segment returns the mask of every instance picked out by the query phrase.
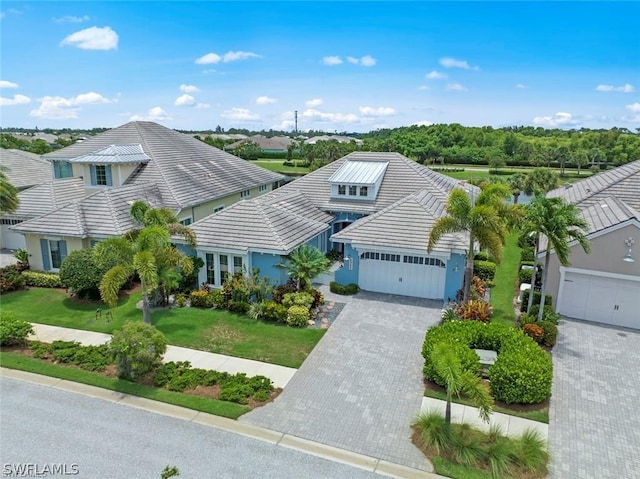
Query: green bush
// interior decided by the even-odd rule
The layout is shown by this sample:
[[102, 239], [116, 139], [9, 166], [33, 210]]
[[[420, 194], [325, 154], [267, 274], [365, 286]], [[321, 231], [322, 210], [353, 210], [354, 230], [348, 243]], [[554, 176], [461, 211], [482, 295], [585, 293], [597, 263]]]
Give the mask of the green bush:
[[[554, 324], [558, 324], [561, 317], [560, 314], [556, 313], [553, 309], [553, 307], [548, 304], [544, 306], [544, 310], [542, 318], [543, 321], [548, 321]], [[534, 303], [528, 313], [528, 315], [532, 317], [537, 321], [538, 316], [540, 307], [539, 304]]]
[[97, 265], [93, 249], [84, 248], [73, 251], [65, 258], [60, 267], [60, 280], [62, 285], [76, 295], [82, 297], [86, 297], [94, 299], [100, 298], [99, 283], [107, 270], [102, 268]]
[[533, 270], [529, 269], [520, 269], [518, 273], [519, 283], [522, 284], [526, 283], [527, 284], [531, 284], [532, 278]]
[[345, 295], [351, 295], [355, 294], [359, 291], [359, 287], [356, 283], [352, 283], [345, 285], [339, 283], [334, 281], [335, 282], [330, 282], [330, 291], [336, 294]]
[[497, 351], [498, 357], [495, 364], [488, 368], [488, 374], [491, 386], [491, 393], [496, 400], [507, 403], [516, 403], [533, 404], [541, 402], [549, 398], [551, 394], [552, 364], [550, 356], [533, 341], [519, 330], [497, 323], [484, 324], [476, 321], [465, 322], [451, 321], [427, 330], [422, 352], [425, 362], [423, 371], [425, 378], [442, 386], [446, 385], [444, 379], [438, 376], [431, 362], [431, 353], [436, 344], [443, 342], [448, 343], [458, 356], [464, 369], [479, 375], [480, 368], [479, 359], [473, 349], [485, 349]]
[[49, 273], [26, 270], [22, 274], [25, 279], [26, 285], [35, 287], [52, 288], [60, 288], [64, 287], [61, 281], [59, 274], [55, 273]]
[[264, 303], [262, 311], [262, 318], [267, 321], [287, 322], [286, 321], [288, 313], [288, 308], [287, 308], [281, 304], [274, 301], [268, 301]]
[[479, 277], [482, 281], [493, 281], [495, 275], [496, 269], [496, 263], [489, 261], [474, 260], [474, 275]]
[[520, 253], [520, 261], [523, 262], [534, 262], [535, 260], [535, 252], [534, 248], [530, 247], [529, 247], [522, 249]]
[[518, 241], [517, 243], [519, 248], [534, 248], [535, 246], [535, 237], [525, 233], [523, 233], [518, 237]]
[[285, 294], [282, 301], [282, 305], [288, 308], [295, 305], [298, 306], [302, 306], [309, 310], [314, 301], [314, 297], [310, 294], [306, 292], [299, 292], [295, 293], [289, 293]]
[[103, 371], [107, 365], [112, 364], [112, 359], [107, 344], [96, 346], [84, 346], [77, 342], [71, 341], [55, 341], [50, 344], [44, 343], [36, 343], [32, 346], [34, 357], [41, 359], [51, 360], [57, 363], [72, 364], [89, 371]]
[[25, 345], [28, 337], [34, 332], [31, 324], [25, 321], [18, 319], [11, 313], [0, 313], [0, 345], [4, 346], [8, 346], [20, 344]]
[[295, 327], [303, 327], [307, 326], [310, 317], [310, 313], [308, 308], [304, 306], [294, 305], [289, 307], [286, 321], [287, 325]]
[[483, 251], [476, 253], [474, 257], [474, 260], [487, 261], [489, 261], [489, 256], [487, 252], [481, 252]]
[[550, 321], [545, 320], [537, 323], [543, 330], [543, 335], [541, 343], [547, 347], [552, 348], [556, 343], [558, 331], [557, 327], [554, 323]]
[[205, 290], [200, 290], [196, 291], [192, 291], [190, 294], [190, 303], [192, 307], [203, 308], [212, 308], [214, 305], [214, 301], [213, 292], [209, 292]]
[[[522, 296], [521, 311], [526, 311], [528, 304], [529, 294], [531, 290], [528, 289], [523, 292]], [[537, 291], [534, 292], [532, 308], [535, 306], [540, 304], [541, 297], [541, 293]], [[551, 294], [545, 294], [545, 305], [552, 306], [552, 302], [553, 300]]]
[[117, 373], [119, 378], [133, 380], [143, 376], [154, 368], [159, 362], [167, 347], [167, 341], [163, 334], [154, 327], [145, 323], [135, 322], [126, 322], [121, 330], [115, 331], [109, 344], [109, 351], [117, 364]]
[[5, 267], [0, 269], [0, 294], [24, 288], [26, 282], [19, 269], [14, 265], [9, 265]]

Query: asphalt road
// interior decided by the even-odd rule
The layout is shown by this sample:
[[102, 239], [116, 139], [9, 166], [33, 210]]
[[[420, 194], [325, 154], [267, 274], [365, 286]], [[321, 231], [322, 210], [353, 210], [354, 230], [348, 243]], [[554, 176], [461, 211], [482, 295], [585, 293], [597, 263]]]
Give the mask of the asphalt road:
[[[0, 381], [0, 477], [36, 477], [16, 474], [16, 464], [46, 472], [46, 468], [65, 467], [69, 477], [99, 479], [120, 478], [158, 478], [166, 465], [179, 467], [181, 479], [202, 478], [253, 478], [294, 478], [298, 479], [335, 478], [363, 479], [381, 477], [376, 474], [313, 456], [213, 428], [61, 390], [2, 377]], [[61, 474], [39, 477], [68, 477]]]

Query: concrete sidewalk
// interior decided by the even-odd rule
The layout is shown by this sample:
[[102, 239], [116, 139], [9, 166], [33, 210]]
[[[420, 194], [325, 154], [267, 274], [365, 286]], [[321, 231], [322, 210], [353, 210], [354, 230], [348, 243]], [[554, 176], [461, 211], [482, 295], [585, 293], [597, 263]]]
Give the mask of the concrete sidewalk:
[[[498, 425], [505, 436], [516, 437], [520, 435], [527, 429], [535, 430], [546, 443], [548, 436], [548, 424], [519, 417], [495, 412], [491, 414], [489, 423], [483, 422], [479, 415], [477, 408], [461, 404], [452, 403], [451, 412], [451, 418], [453, 423], [467, 423], [483, 431], [488, 432], [491, 425]], [[446, 405], [446, 401], [425, 397], [422, 401], [421, 413], [426, 413], [434, 411], [444, 415]]]
[[[163, 358], [163, 362], [177, 361], [189, 361], [194, 368], [199, 368], [227, 372], [232, 374], [245, 373], [249, 376], [262, 375], [272, 380], [274, 387], [279, 388], [284, 388], [296, 372], [297, 369], [251, 360], [169, 345]], [[56, 340], [75, 341], [85, 345], [99, 345], [107, 342], [111, 339], [111, 335], [102, 333], [33, 323], [34, 333], [29, 339], [49, 343]]]

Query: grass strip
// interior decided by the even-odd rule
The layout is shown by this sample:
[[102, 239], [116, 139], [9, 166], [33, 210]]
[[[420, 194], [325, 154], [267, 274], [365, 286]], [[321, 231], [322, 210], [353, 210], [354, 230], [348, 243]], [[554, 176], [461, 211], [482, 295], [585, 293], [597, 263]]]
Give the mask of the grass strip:
[[517, 244], [518, 238], [518, 232], [513, 232], [507, 237], [503, 252], [502, 262], [497, 266], [494, 281], [495, 285], [491, 290], [491, 304], [493, 308], [492, 322], [502, 323], [510, 326], [514, 326], [515, 316], [513, 304], [520, 261], [520, 249]]
[[431, 458], [436, 473], [445, 476], [455, 479], [494, 479], [490, 472], [482, 470], [476, 468], [455, 463], [439, 456], [436, 456]]
[[99, 374], [74, 368], [57, 365], [11, 352], [0, 352], [0, 366], [10, 369], [20, 370], [94, 386], [179, 406], [207, 413], [232, 419], [236, 419], [251, 409], [242, 405], [174, 392], [135, 383], [119, 379], [108, 378]]

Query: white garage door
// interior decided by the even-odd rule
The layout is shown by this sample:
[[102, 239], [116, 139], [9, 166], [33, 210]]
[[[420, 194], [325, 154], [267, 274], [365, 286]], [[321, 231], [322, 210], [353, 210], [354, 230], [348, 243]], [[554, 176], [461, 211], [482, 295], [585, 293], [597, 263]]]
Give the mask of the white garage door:
[[607, 277], [566, 271], [557, 308], [559, 313], [569, 317], [631, 328], [640, 329], [640, 281]]
[[442, 260], [425, 256], [415, 256], [376, 252], [362, 252], [359, 258], [359, 287], [364, 290], [409, 296], [436, 299], [442, 299], [444, 295], [446, 272], [445, 264]]
[[10, 225], [0, 225], [1, 245], [2, 248], [13, 249], [26, 248], [25, 236], [8, 229]]

